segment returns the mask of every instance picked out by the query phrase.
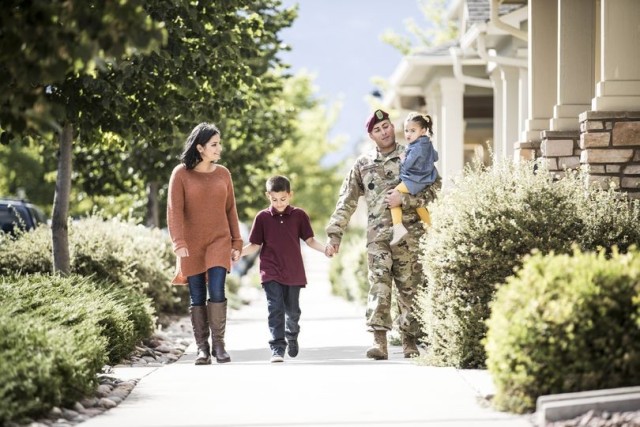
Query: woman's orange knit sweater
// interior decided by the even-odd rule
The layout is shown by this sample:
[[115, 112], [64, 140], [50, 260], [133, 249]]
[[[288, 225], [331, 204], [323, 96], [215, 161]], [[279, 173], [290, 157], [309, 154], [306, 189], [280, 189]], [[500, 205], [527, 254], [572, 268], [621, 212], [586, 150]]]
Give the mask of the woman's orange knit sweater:
[[218, 164], [212, 172], [198, 172], [194, 170], [187, 170], [183, 164], [174, 168], [170, 179], [167, 212], [167, 223], [174, 250], [186, 247], [190, 256], [177, 259], [176, 276], [173, 281], [174, 284], [187, 284], [186, 277], [205, 272], [212, 267], [221, 266], [230, 271], [231, 265], [231, 248], [241, 250], [243, 242], [240, 234], [232, 180], [228, 169]]

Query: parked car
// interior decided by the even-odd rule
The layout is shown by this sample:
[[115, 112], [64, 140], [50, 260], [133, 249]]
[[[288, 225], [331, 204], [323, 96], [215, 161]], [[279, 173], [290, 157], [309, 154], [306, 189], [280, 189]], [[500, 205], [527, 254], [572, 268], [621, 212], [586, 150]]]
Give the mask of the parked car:
[[25, 200], [6, 198], [0, 198], [0, 228], [2, 232], [14, 234], [16, 228], [27, 231], [36, 228], [38, 225], [47, 223], [47, 217], [41, 209], [35, 205]]

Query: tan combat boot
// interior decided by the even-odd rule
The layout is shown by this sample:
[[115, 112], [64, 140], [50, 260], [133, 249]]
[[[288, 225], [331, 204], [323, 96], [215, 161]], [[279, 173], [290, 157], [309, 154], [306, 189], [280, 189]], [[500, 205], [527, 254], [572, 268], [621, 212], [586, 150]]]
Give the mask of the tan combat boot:
[[388, 360], [387, 341], [387, 330], [374, 330], [374, 345], [367, 350], [366, 354], [367, 358], [370, 358], [376, 360]]
[[404, 357], [407, 358], [418, 357], [420, 354], [416, 342], [416, 338], [405, 334], [402, 334], [402, 344]]

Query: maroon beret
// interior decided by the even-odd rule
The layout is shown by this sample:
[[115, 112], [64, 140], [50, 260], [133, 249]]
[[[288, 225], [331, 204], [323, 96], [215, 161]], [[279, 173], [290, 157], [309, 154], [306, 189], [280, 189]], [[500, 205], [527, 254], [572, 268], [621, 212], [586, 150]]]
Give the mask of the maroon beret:
[[372, 132], [374, 126], [378, 123], [389, 118], [389, 117], [388, 113], [380, 109], [379, 109], [375, 111], [374, 111], [370, 117], [367, 120], [365, 124], [365, 128], [367, 129], [368, 133]]

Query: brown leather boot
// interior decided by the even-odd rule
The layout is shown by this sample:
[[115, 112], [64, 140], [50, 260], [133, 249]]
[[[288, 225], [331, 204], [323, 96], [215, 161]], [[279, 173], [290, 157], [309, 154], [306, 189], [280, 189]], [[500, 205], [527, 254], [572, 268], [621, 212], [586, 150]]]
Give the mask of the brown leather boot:
[[226, 363], [232, 361], [225, 349], [225, 342], [224, 340], [226, 328], [227, 308], [227, 301], [217, 303], [211, 302], [207, 302], [207, 309], [209, 314], [211, 333], [212, 333], [213, 353], [218, 363]]
[[197, 348], [197, 355], [195, 361], [195, 365], [206, 365], [211, 363], [210, 349], [208, 341], [209, 335], [209, 325], [206, 307], [204, 306], [191, 306], [190, 309], [191, 319], [194, 336]]
[[374, 330], [374, 345], [367, 350], [366, 354], [367, 358], [370, 358], [376, 360], [388, 360], [387, 341], [387, 330]]
[[407, 358], [418, 357], [420, 354], [417, 345], [417, 341], [415, 337], [406, 334], [402, 334], [402, 345], [404, 357]]

